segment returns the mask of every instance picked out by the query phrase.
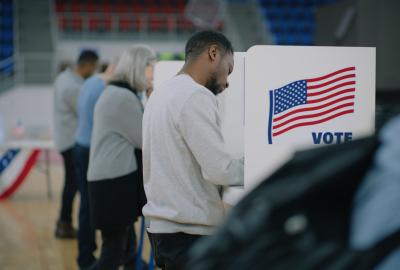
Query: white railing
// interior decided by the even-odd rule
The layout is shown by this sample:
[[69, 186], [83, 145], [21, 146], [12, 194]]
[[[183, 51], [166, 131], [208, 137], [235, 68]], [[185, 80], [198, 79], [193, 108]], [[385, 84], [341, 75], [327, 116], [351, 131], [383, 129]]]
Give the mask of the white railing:
[[[15, 80], [19, 83], [34, 82], [51, 82], [54, 78], [57, 70], [53, 53], [24, 53], [19, 55], [16, 59], [16, 68], [15, 72], [17, 76]], [[45, 72], [45, 71], [49, 70], [49, 73]], [[45, 66], [44, 70], [41, 68]]]
[[0, 61], [0, 70], [2, 73], [3, 75], [3, 71], [6, 70], [7, 70], [8, 67], [14, 63], [14, 57], [12, 56], [9, 57]]
[[4, 60], [0, 61], [0, 91], [11, 86], [16, 84], [35, 83], [47, 83], [52, 82], [54, 78], [57, 71], [55, 63], [54, 55], [51, 53], [25, 53], [23, 54], [15, 55]]
[[0, 92], [14, 85], [15, 83], [15, 64], [14, 57], [12, 56], [10, 57], [0, 61]]

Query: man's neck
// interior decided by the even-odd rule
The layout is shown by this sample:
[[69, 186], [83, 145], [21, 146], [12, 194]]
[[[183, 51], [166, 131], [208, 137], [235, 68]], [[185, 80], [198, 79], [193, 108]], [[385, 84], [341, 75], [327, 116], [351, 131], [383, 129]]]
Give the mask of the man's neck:
[[82, 78], [83, 78], [82, 73], [82, 72], [78, 66], [74, 68], [73, 71], [75, 74]]
[[185, 63], [185, 64], [181, 70], [178, 74], [186, 74], [190, 76], [193, 80], [199, 84], [204, 86], [206, 84], [207, 78], [207, 77], [202, 66], [198, 63]]

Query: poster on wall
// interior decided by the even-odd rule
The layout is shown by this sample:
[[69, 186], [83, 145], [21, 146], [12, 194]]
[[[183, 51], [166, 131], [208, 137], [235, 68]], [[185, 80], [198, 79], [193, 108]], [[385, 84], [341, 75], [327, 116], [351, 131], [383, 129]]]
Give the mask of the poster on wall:
[[245, 187], [249, 190], [272, 173], [293, 155], [294, 151], [320, 146], [347, 142], [373, 133], [374, 129], [375, 105], [375, 48], [347, 47], [267, 46], [254, 46], [247, 52], [245, 62]]

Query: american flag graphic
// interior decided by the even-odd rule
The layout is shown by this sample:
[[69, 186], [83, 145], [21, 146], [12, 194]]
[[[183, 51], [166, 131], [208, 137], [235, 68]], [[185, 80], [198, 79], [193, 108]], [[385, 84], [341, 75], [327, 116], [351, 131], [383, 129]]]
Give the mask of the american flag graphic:
[[273, 138], [299, 127], [315, 125], [326, 122], [335, 118], [348, 114], [354, 113], [354, 106], [356, 78], [355, 67], [347, 67], [320, 77], [295, 81], [280, 88], [269, 91], [269, 98], [270, 104], [268, 134], [268, 143], [272, 144]]

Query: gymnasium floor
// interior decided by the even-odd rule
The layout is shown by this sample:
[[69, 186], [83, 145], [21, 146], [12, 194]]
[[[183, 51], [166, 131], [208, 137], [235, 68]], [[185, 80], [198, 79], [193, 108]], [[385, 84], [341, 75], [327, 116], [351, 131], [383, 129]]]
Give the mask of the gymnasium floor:
[[[47, 199], [47, 193], [45, 175], [37, 168], [33, 169], [25, 181], [13, 197], [5, 201], [0, 201], [0, 270], [75, 270], [77, 267], [75, 262], [77, 254], [77, 244], [76, 240], [59, 240], [54, 237], [55, 222], [58, 216], [60, 196], [63, 180], [63, 170], [60, 161], [56, 159], [52, 161], [51, 170], [53, 199]], [[143, 257], [147, 262], [149, 251], [149, 245], [146, 238]], [[74, 222], [76, 225], [77, 219], [77, 211], [79, 204], [79, 196], [76, 197], [75, 204]], [[100, 235], [97, 234], [99, 248], [101, 244]], [[136, 224], [137, 232], [139, 228]]]

